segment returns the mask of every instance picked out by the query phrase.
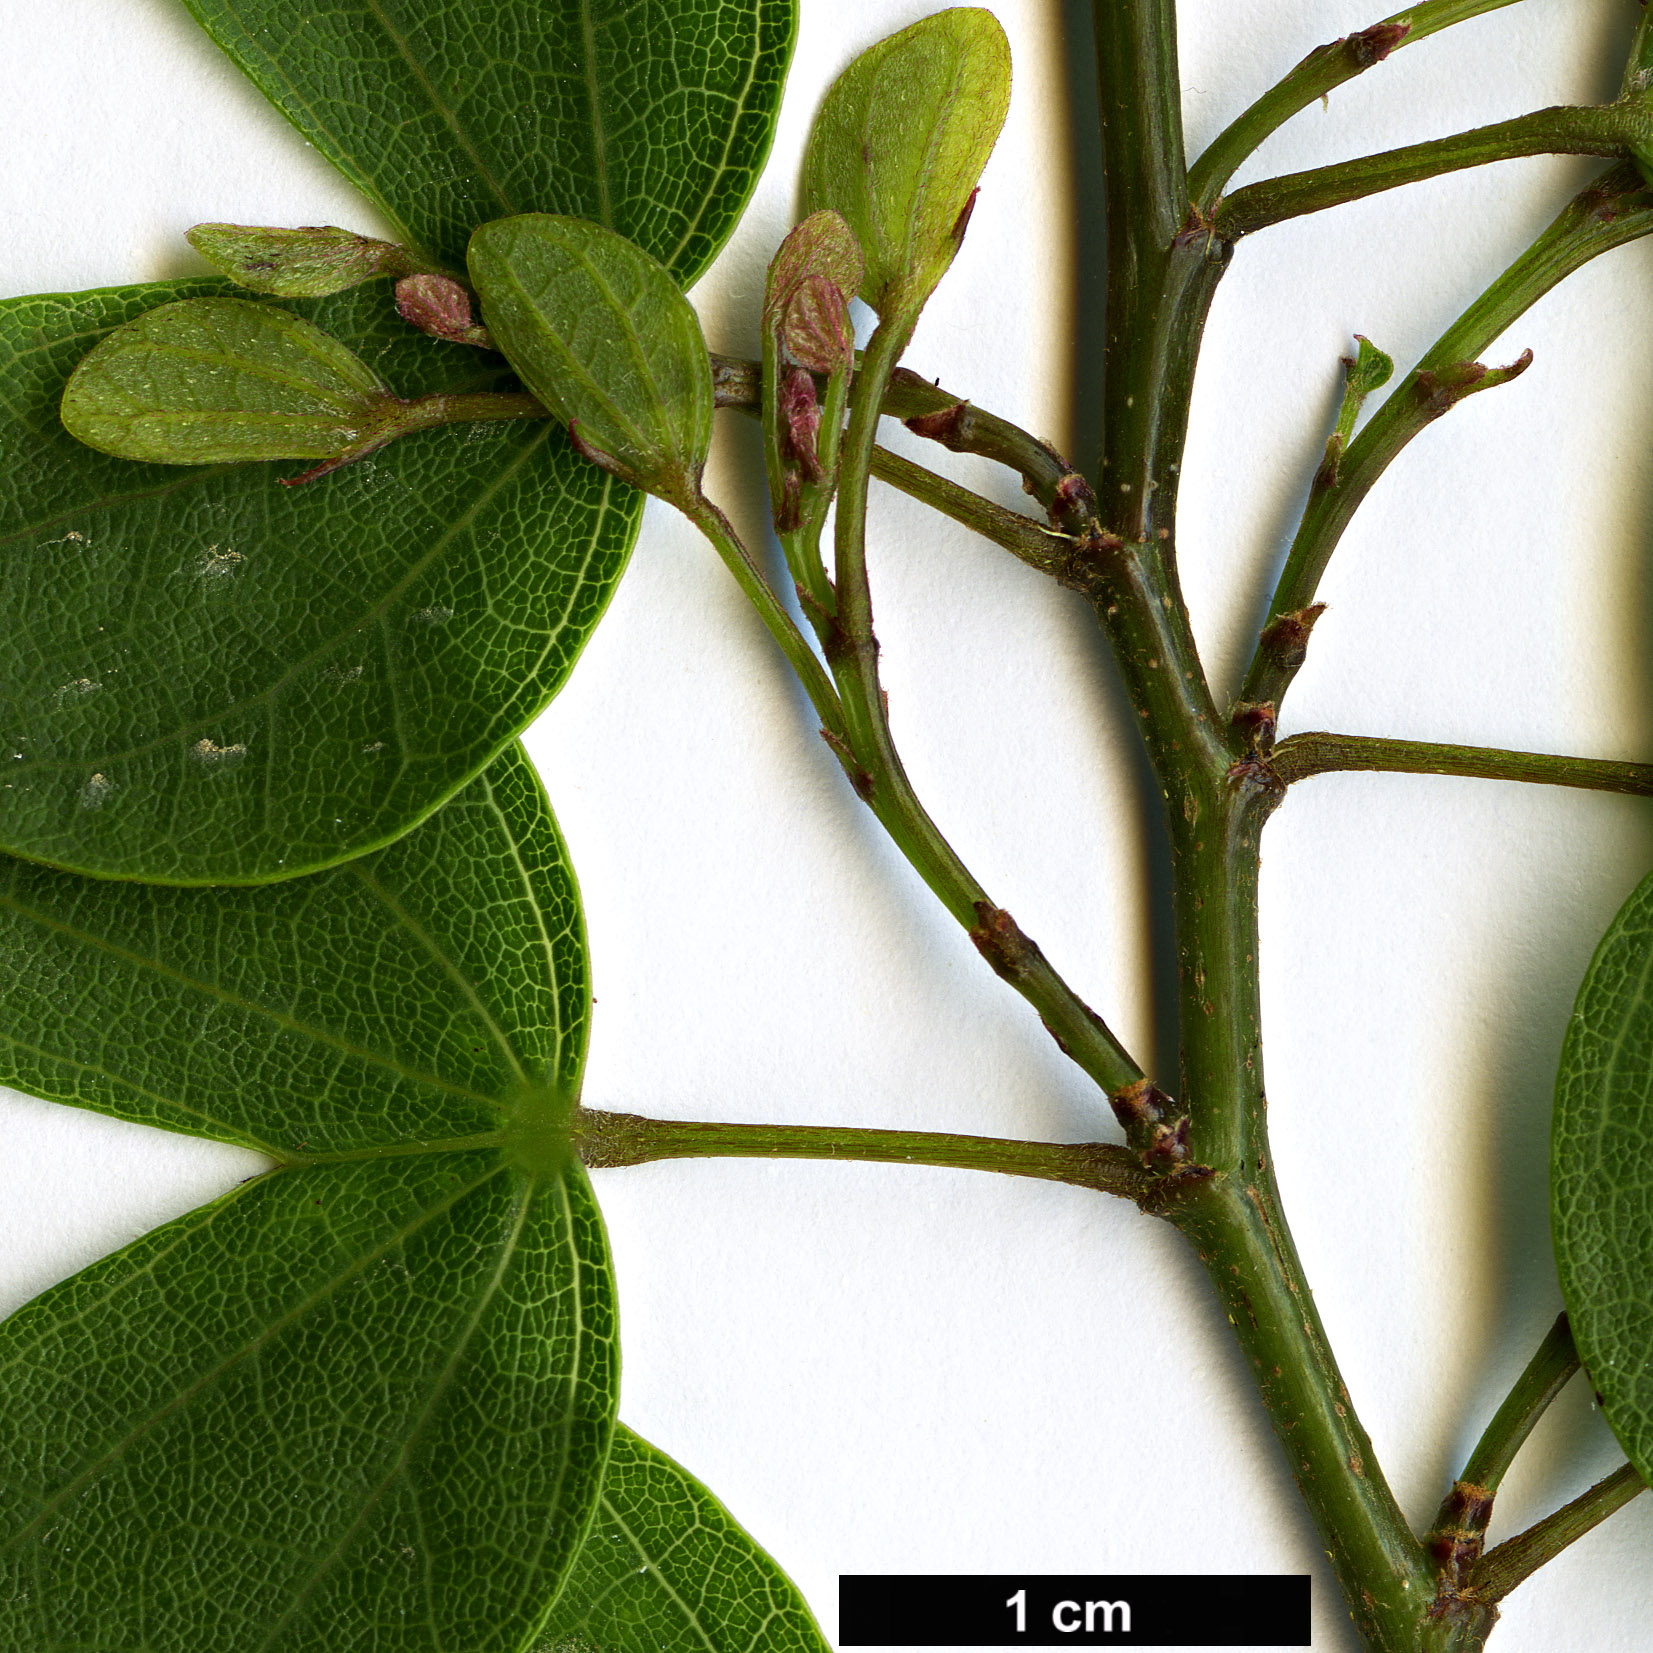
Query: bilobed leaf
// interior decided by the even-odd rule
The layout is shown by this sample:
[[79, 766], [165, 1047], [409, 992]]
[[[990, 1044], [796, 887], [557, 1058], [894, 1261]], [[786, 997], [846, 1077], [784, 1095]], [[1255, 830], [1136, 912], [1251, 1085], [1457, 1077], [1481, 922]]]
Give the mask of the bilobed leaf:
[[1560, 1279], [1576, 1345], [1608, 1421], [1643, 1478], [1653, 1477], [1653, 880], [1650, 876], [1633, 893], [1608, 929], [1585, 976], [1566, 1035], [1558, 1078], [1552, 1138], [1552, 1221]]
[[677, 504], [696, 499], [710, 443], [714, 400], [709, 358], [697, 316], [664, 267], [631, 241], [585, 219], [533, 213], [481, 226], [471, 240], [468, 266], [483, 305], [483, 322], [527, 387], [615, 474]]
[[0, 1326], [0, 1647], [177, 1653], [513, 1652], [531, 1643], [574, 1558], [599, 1492], [617, 1385], [612, 1280], [600, 1218], [566, 1132], [583, 1058], [588, 979], [576, 891], [555, 826], [526, 759], [513, 747], [444, 810], [389, 850], [311, 879], [227, 893], [100, 883], [13, 863], [0, 898], [5, 1017], [0, 1078], [40, 1095], [270, 1150], [279, 1167], [52, 1290]]
[[193, 15], [293, 124], [398, 225], [398, 237], [459, 268], [471, 230], [487, 220], [539, 210], [592, 218], [641, 243], [685, 286], [704, 270], [741, 213], [767, 153], [796, 28], [796, 0], [722, 0], [714, 5], [663, 0], [604, 6], [589, 0], [447, 0], [185, 0]]
[[223, 223], [201, 223], [188, 230], [186, 239], [215, 269], [242, 287], [263, 294], [286, 298], [321, 298], [381, 276], [403, 277], [429, 270], [427, 264], [398, 245], [331, 226], [292, 228], [245, 226]]
[[106, 454], [153, 463], [197, 465], [268, 459], [336, 457], [372, 440], [393, 418], [394, 397], [375, 373], [338, 341], [285, 309], [225, 296], [181, 300], [149, 310], [105, 337], [71, 374], [61, 402], [61, 418], [70, 435]]
[[955, 8], [937, 13], [880, 42], [859, 56], [829, 89], [813, 127], [804, 163], [803, 195], [808, 210], [835, 209], [857, 236], [866, 261], [860, 295], [884, 318], [915, 315], [948, 267], [958, 247], [976, 184], [998, 138], [1009, 104], [1011, 69], [1008, 43], [995, 17], [981, 8]]
[[[226, 293], [220, 282], [183, 282], [5, 302], [0, 312], [0, 590], [7, 640], [0, 664], [0, 848], [78, 871], [188, 883], [253, 883], [326, 866], [398, 837], [460, 787], [535, 716], [563, 681], [611, 594], [637, 528], [641, 498], [578, 459], [551, 420], [453, 427], [400, 438], [375, 456], [303, 488], [280, 487], [293, 463], [180, 468], [105, 458], [67, 435], [57, 414], [68, 373], [106, 333], [169, 301]], [[298, 307], [404, 395], [498, 386], [505, 374], [498, 359], [419, 336], [401, 321], [381, 287]]]
[[569, 1579], [546, 1624], [535, 1653], [772, 1653], [831, 1653], [798, 1590], [708, 1490], [663, 1453], [622, 1426], [616, 1429], [596, 1519]]

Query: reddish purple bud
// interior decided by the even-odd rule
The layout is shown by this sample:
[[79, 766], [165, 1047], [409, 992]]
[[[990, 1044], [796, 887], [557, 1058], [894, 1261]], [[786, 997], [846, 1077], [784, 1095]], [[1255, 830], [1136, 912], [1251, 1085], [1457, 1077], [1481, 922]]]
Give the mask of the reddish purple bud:
[[817, 441], [821, 418], [821, 412], [812, 375], [801, 366], [786, 369], [780, 388], [780, 415], [790, 450], [811, 482], [821, 481], [822, 472], [818, 456]]
[[450, 342], [487, 345], [487, 332], [475, 323], [470, 294], [461, 284], [446, 277], [432, 274], [419, 274], [404, 278], [396, 283], [395, 296], [398, 311], [410, 325], [434, 337]]
[[1363, 70], [1383, 61], [1411, 34], [1412, 26], [1410, 22], [1377, 24], [1347, 38], [1350, 52], [1357, 67]]

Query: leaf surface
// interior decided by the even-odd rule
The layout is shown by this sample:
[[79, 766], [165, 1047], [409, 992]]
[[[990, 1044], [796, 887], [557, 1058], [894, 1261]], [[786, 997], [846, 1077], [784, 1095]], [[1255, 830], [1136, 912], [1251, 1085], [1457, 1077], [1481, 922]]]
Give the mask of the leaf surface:
[[676, 504], [697, 499], [712, 432], [713, 388], [708, 354], [696, 314], [664, 268], [636, 244], [587, 220], [534, 213], [481, 226], [470, 241], [469, 270], [483, 302], [483, 322], [530, 390], [600, 456], [599, 463]]
[[235, 0], [185, 0], [192, 14], [292, 123], [397, 225], [399, 234], [461, 269], [470, 231], [491, 219], [540, 210], [595, 219], [642, 244], [686, 286], [708, 265], [745, 205], [767, 152], [796, 29], [796, 0], [631, 0]]
[[35, 1300], [0, 1329], [0, 1645], [30, 1653], [340, 1653], [512, 1653], [531, 1638], [577, 1549], [598, 1490], [617, 1378], [612, 1289], [601, 1223], [579, 1167], [536, 1181], [491, 1154], [447, 1154], [291, 1171], [260, 1179], [159, 1230]]
[[1643, 1478], [1653, 1477], [1653, 876], [1635, 890], [1607, 931], [1585, 976], [1567, 1032], [1559, 1070], [1552, 1137], [1552, 1222], [1561, 1285], [1577, 1346], [1608, 1421]]
[[[0, 848], [82, 872], [184, 883], [251, 883], [327, 866], [398, 837], [472, 777], [539, 712], [564, 679], [607, 602], [637, 529], [641, 498], [579, 459], [550, 420], [472, 425], [414, 434], [324, 480], [293, 489], [278, 485], [293, 465], [145, 466], [96, 454], [62, 429], [57, 409], [68, 374], [105, 333], [168, 301], [225, 293], [222, 282], [181, 282], [5, 302], [0, 318], [0, 603], [9, 636], [0, 672]], [[382, 283], [298, 308], [404, 396], [498, 385], [504, 370], [497, 358], [420, 336], [399, 320]]]
[[537, 1653], [831, 1653], [797, 1588], [702, 1484], [653, 1446], [621, 1425], [616, 1430], [595, 1524], [544, 1629]]

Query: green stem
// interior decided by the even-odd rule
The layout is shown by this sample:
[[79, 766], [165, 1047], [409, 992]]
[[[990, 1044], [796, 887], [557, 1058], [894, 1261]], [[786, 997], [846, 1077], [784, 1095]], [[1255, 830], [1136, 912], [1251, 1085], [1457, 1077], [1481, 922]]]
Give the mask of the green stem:
[[1288, 786], [1315, 775], [1346, 771], [1373, 771], [1446, 775], [1544, 784], [1653, 797], [1653, 765], [1618, 762], [1505, 750], [1343, 735], [1316, 731], [1292, 736], [1276, 745], [1268, 761], [1278, 778]]
[[[1186, 1162], [1164, 1176], [1163, 1214], [1187, 1235], [1227, 1310], [1275, 1429], [1352, 1610], [1374, 1650], [1416, 1653], [1432, 1585], [1421, 1547], [1405, 1526], [1342, 1383], [1281, 1210], [1267, 1137], [1261, 1052], [1257, 909], [1260, 832], [1283, 790], [1242, 731], [1217, 714], [1196, 650], [1174, 567], [1175, 498], [1200, 335], [1229, 248], [1198, 220], [1168, 219], [1158, 179], [1181, 176], [1180, 141], [1162, 111], [1178, 98], [1170, 54], [1158, 59], [1159, 86], [1144, 89], [1127, 18], [1169, 11], [1161, 0], [1098, 0], [1095, 6], [1105, 111], [1109, 269], [1100, 529], [1091, 536], [1098, 618], [1108, 635], [1164, 795], [1173, 874], [1181, 1044], [1179, 1098], [1149, 1097], [1151, 1118], [1183, 1110], [1169, 1140], [1186, 1144]], [[1120, 114], [1117, 89], [1137, 89], [1143, 107]], [[1131, 146], [1157, 137], [1165, 153], [1142, 155]]]
[[[1653, 198], [1633, 167], [1625, 165], [1594, 181], [1440, 338], [1405, 381], [1387, 399], [1343, 453], [1334, 485], [1313, 492], [1270, 603], [1269, 625], [1309, 609], [1325, 567], [1355, 511], [1391, 463], [1420, 431], [1491, 375], [1470, 376], [1467, 366], [1534, 303], [1569, 275], [1603, 253], [1653, 232]], [[1280, 704], [1302, 661], [1302, 648], [1272, 645], [1267, 627], [1238, 697], [1244, 702]]]
[[1467, 19], [1513, 4], [1516, 0], [1427, 0], [1360, 31], [1316, 49], [1244, 112], [1216, 138], [1189, 172], [1189, 191], [1197, 212], [1208, 217], [1235, 171], [1284, 123], [1340, 86], [1386, 59], [1392, 52]]
[[1626, 1464], [1576, 1499], [1521, 1534], [1488, 1552], [1470, 1576], [1470, 1589], [1483, 1601], [1494, 1603], [1504, 1598], [1530, 1575], [1646, 1490], [1646, 1484], [1633, 1465]]
[[1396, 1504], [1349, 1398], [1284, 1219], [1271, 1167], [1252, 1159], [1236, 1174], [1196, 1187], [1172, 1204], [1166, 1213], [1194, 1245], [1228, 1314], [1301, 1495], [1310, 1511], [1357, 1625], [1372, 1647], [1390, 1653], [1412, 1653], [1433, 1589], [1421, 1552]]
[[880, 680], [865, 552], [867, 494], [881, 404], [897, 359], [911, 333], [911, 322], [881, 325], [870, 340], [850, 397], [850, 419], [839, 454], [840, 483], [836, 523], [836, 613], [815, 618], [842, 700], [845, 728], [834, 744], [854, 787], [922, 878], [967, 932], [994, 970], [1032, 1004], [1061, 1048], [1106, 1091], [1113, 1092], [1141, 1078], [1140, 1069], [1099, 1016], [1073, 992], [1007, 912], [997, 906], [962, 863], [917, 798], [894, 745]]
[[1490, 1422], [1457, 1481], [1449, 1491], [1424, 1542], [1439, 1571], [1436, 1599], [1462, 1607], [1470, 1599], [1469, 1578], [1481, 1559], [1497, 1492], [1514, 1458], [1543, 1413], [1581, 1366], [1566, 1314], [1562, 1312]]
[[[974, 405], [904, 367], [892, 372], [881, 406], [881, 416], [902, 419], [910, 428], [952, 451], [981, 456], [1019, 472], [1027, 489], [1051, 515], [1063, 518], [1065, 532], [1080, 532], [1096, 509], [1089, 483], [1053, 448], [1007, 420]], [[761, 368], [757, 362], [711, 354], [717, 405], [756, 415], [761, 411]], [[825, 466], [829, 410], [823, 405], [823, 462]], [[882, 450], [876, 450], [873, 474], [883, 475], [880, 470]], [[887, 479], [899, 486], [894, 469]]]
[[996, 544], [1038, 571], [1072, 585], [1080, 576], [1075, 569], [1075, 540], [984, 498], [915, 463], [880, 447], [873, 450], [872, 475]]
[[815, 653], [779, 602], [759, 567], [724, 514], [704, 496], [680, 506], [716, 549], [787, 658], [829, 736], [841, 741], [845, 738], [846, 720], [838, 695]]
[[573, 1142], [586, 1164], [596, 1168], [630, 1166], [663, 1159], [710, 1157], [779, 1158], [910, 1164], [984, 1171], [1067, 1183], [1139, 1201], [1150, 1197], [1157, 1182], [1128, 1150], [1108, 1143], [1051, 1144], [963, 1135], [850, 1128], [764, 1125], [659, 1120], [625, 1113], [581, 1109], [576, 1116]]
[[1519, 1449], [1542, 1414], [1581, 1365], [1565, 1311], [1558, 1318], [1488, 1426], [1459, 1479], [1496, 1492]]
[[1653, 146], [1653, 112], [1637, 100], [1601, 107], [1555, 107], [1437, 140], [1260, 182], [1224, 198], [1213, 215], [1216, 234], [1231, 241], [1265, 227], [1415, 182], [1490, 163], [1543, 154], [1579, 154], [1622, 159]]
[[1198, 341], [1231, 248], [1190, 216], [1181, 123], [1173, 0], [1093, 0], [1098, 62], [1109, 256], [1104, 365], [1105, 384], [1099, 515], [1103, 527], [1126, 541], [1165, 543], [1174, 531], [1176, 497]]

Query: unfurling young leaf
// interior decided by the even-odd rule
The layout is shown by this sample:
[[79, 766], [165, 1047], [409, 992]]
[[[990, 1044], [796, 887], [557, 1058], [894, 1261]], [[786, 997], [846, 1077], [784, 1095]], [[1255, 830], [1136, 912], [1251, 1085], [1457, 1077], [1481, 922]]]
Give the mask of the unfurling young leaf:
[[1576, 1345], [1607, 1420], [1642, 1477], [1653, 1480], [1653, 1235], [1653, 1152], [1653, 879], [1651, 875], [1634, 891], [1608, 928], [1586, 973], [1568, 1028], [1559, 1068], [1551, 1146], [1552, 1224], [1560, 1281]]
[[829, 209], [816, 212], [794, 227], [783, 242], [769, 268], [762, 322], [766, 342], [772, 336], [792, 362], [820, 374], [829, 374], [853, 359], [854, 339], [846, 303], [860, 288], [865, 265], [854, 232], [840, 214]]
[[714, 396], [708, 352], [696, 315], [665, 269], [634, 243], [588, 220], [532, 213], [483, 225], [470, 240], [469, 265], [490, 335], [529, 389], [569, 427], [571, 439], [586, 456], [628, 482], [685, 509], [696, 504], [711, 437]]
[[915, 316], [950, 265], [962, 237], [978, 180], [1001, 130], [1010, 97], [1010, 51], [1002, 29], [990, 12], [977, 8], [957, 8], [936, 14], [877, 44], [858, 57], [830, 89], [816, 118], [804, 164], [804, 200], [811, 211], [829, 207], [842, 214], [858, 238], [866, 263], [860, 294], [883, 319]]
[[318, 298], [337, 293], [376, 277], [403, 277], [435, 268], [405, 247], [331, 226], [292, 228], [258, 227], [206, 222], [189, 229], [186, 239], [216, 270], [243, 287], [262, 294], [287, 298]]
[[61, 407], [63, 425], [75, 438], [105, 453], [132, 460], [185, 465], [295, 458], [336, 459], [366, 451], [392, 435], [399, 405], [389, 389], [363, 361], [331, 336], [281, 308], [228, 297], [185, 300], [149, 311], [107, 336], [77, 367], [64, 390]]

